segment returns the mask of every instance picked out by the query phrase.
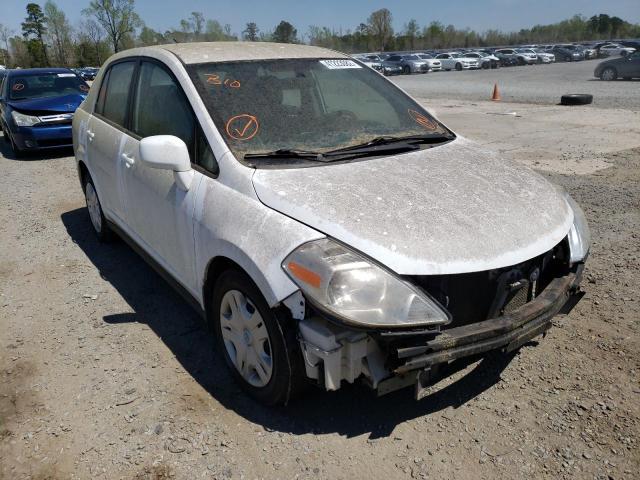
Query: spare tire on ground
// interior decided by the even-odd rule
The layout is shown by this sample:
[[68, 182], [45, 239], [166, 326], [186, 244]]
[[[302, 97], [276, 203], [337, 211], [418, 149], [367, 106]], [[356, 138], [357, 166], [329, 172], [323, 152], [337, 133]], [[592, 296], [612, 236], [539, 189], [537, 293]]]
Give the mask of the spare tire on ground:
[[589, 94], [566, 94], [561, 97], [561, 105], [584, 105], [591, 104], [593, 100], [593, 95]]

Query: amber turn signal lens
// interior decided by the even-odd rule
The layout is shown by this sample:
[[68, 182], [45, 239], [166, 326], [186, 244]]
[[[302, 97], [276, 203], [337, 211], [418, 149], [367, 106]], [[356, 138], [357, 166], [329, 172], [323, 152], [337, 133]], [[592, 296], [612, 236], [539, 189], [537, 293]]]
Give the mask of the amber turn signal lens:
[[290, 261], [287, 266], [289, 271], [298, 279], [306, 283], [315, 288], [320, 288], [321, 284], [321, 277], [316, 273], [310, 270], [295, 262]]

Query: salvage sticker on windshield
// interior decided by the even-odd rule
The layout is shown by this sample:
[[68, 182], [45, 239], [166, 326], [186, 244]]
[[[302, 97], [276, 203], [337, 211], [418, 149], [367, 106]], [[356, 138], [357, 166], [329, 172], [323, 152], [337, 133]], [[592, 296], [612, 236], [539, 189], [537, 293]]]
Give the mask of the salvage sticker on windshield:
[[319, 62], [327, 68], [330, 69], [356, 69], [363, 68], [352, 60], [344, 59], [333, 59], [331, 60], [320, 60]]

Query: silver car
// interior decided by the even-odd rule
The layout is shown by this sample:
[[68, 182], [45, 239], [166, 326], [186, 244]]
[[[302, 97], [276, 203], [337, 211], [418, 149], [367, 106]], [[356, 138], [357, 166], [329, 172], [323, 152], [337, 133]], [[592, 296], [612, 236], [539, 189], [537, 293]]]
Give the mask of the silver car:
[[73, 119], [74, 148], [80, 183], [86, 198], [88, 219], [99, 241], [108, 242], [115, 234], [133, 245], [192, 304], [212, 330], [221, 361], [248, 394], [269, 405], [286, 403], [309, 382], [329, 391], [357, 381], [381, 394], [412, 384], [420, 398], [440, 367], [451, 361], [495, 350], [514, 350], [550, 328], [553, 316], [575, 304], [590, 241], [585, 215], [570, 196], [533, 171], [506, 160], [453, 132], [421, 105], [381, 75], [336, 51], [302, 45], [238, 42], [173, 44], [124, 50], [107, 60]]
[[430, 69], [429, 62], [425, 59], [421, 59], [418, 55], [412, 54], [393, 54], [384, 60], [387, 64], [393, 65], [401, 67], [404, 74], [419, 73], [428, 73]]

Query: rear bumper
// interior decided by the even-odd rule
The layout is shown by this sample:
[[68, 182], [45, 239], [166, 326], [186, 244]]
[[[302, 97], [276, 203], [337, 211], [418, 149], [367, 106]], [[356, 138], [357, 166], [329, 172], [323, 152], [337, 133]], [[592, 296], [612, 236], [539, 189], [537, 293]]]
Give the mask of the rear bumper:
[[448, 329], [420, 345], [397, 349], [395, 353], [397, 357], [397, 364], [392, 370], [392, 376], [380, 382], [377, 389], [379, 395], [410, 385], [416, 385], [416, 397], [421, 399], [421, 393], [431, 377], [431, 373], [441, 366], [457, 360], [496, 350], [513, 351], [537, 336], [546, 332], [552, 326], [552, 318], [559, 313], [566, 313], [577, 304], [583, 294], [579, 289], [579, 285], [584, 265], [582, 264], [572, 272], [562, 277], [554, 279], [536, 299], [524, 305], [510, 314], [481, 322]]

